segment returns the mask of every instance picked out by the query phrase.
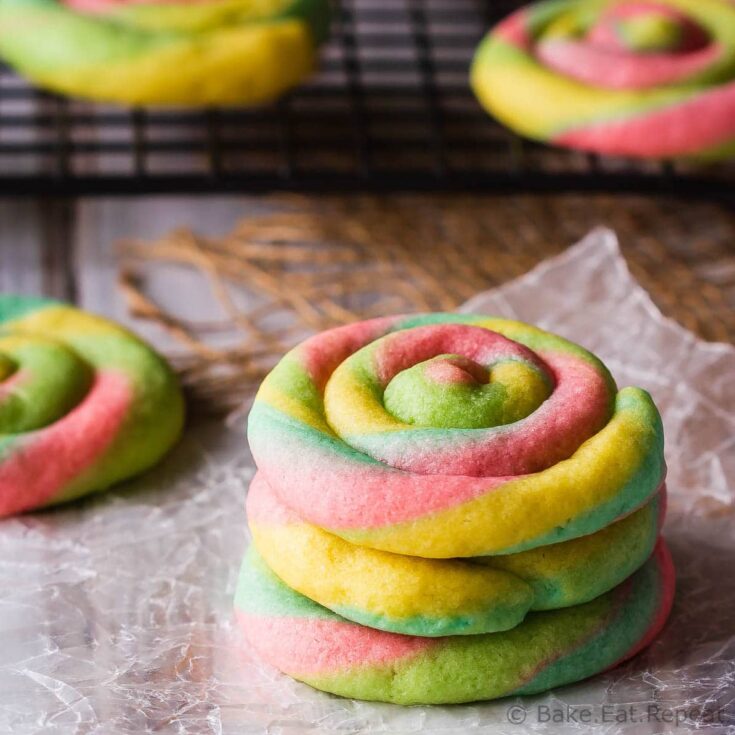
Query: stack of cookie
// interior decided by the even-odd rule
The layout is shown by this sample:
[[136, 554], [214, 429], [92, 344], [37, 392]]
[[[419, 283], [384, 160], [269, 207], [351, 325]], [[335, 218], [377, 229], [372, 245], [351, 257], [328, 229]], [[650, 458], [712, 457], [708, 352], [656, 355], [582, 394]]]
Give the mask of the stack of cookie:
[[522, 323], [487, 317], [434, 314], [376, 319], [324, 332], [289, 352], [263, 382], [249, 419], [249, 441], [258, 469], [247, 497], [253, 543], [244, 562], [235, 603], [248, 644], [276, 668], [319, 689], [350, 697], [408, 704], [461, 702], [540, 691], [591, 676], [631, 656], [652, 641], [668, 617], [673, 595], [674, 571], [659, 533], [665, 507], [663, 435], [659, 413], [647, 392], [637, 388], [618, 389], [607, 369], [595, 356], [567, 340]]

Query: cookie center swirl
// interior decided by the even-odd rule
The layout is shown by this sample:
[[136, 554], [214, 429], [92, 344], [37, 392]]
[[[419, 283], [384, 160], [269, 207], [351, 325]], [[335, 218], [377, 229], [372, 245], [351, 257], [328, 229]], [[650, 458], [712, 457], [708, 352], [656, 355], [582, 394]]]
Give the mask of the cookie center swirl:
[[344, 442], [375, 459], [397, 467], [421, 467], [424, 472], [432, 472], [431, 456], [435, 446], [475, 442], [479, 451], [488, 434], [528, 417], [552, 395], [555, 379], [549, 367], [530, 349], [490, 330], [459, 324], [440, 324], [399, 331], [378, 339], [354, 353], [336, 367], [325, 387], [324, 403], [327, 420], [334, 431]]
[[614, 89], [644, 89], [687, 82], [711, 68], [723, 56], [723, 47], [716, 42], [708, 29], [676, 7], [655, 2], [619, 2], [600, 14], [579, 12], [562, 13], [541, 29], [535, 43], [535, 55], [544, 65], [560, 74], [587, 84]]
[[0, 337], [0, 426], [0, 434], [15, 434], [43, 428], [62, 418], [84, 398], [92, 383], [92, 370], [81, 357], [64, 345], [38, 336], [13, 335]]
[[515, 359], [497, 362], [491, 367], [481, 365], [461, 355], [445, 354], [420, 363], [396, 375], [384, 390], [384, 406], [389, 413], [403, 423], [425, 427], [474, 429], [509, 424], [524, 418], [536, 409], [550, 394], [550, 383], [547, 376], [534, 365]]
[[656, 3], [640, 2], [618, 4], [602, 15], [587, 33], [587, 42], [602, 48], [625, 50], [641, 54], [666, 52], [675, 53], [686, 53], [700, 49], [710, 41], [708, 34], [700, 25], [675, 8]]

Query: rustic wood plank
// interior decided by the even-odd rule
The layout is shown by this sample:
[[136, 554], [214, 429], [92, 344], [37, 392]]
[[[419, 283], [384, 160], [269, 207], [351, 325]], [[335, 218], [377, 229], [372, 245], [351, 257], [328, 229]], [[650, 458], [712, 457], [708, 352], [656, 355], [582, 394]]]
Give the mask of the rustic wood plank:
[[43, 260], [44, 294], [70, 302], [76, 302], [77, 288], [74, 267], [74, 229], [76, 206], [73, 200], [44, 200], [39, 203], [40, 239]]
[[4, 293], [18, 293], [32, 295], [49, 295], [43, 269], [42, 225], [38, 203], [32, 200], [0, 201], [0, 290]]

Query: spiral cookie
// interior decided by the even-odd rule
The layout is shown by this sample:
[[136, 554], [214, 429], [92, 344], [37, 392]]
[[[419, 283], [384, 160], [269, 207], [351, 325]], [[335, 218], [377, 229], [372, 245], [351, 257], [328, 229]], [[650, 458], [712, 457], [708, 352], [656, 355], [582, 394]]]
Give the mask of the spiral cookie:
[[317, 46], [325, 39], [329, 23], [329, 0], [0, 0], [0, 56], [32, 81], [57, 92], [104, 101], [134, 104], [254, 104], [270, 101], [299, 82], [314, 68]]
[[436, 314], [371, 320], [319, 334], [287, 354], [263, 382], [250, 415], [248, 437], [258, 469], [278, 497], [302, 519], [356, 545], [413, 556], [444, 558], [516, 553], [594, 533], [647, 503], [664, 480], [663, 435], [660, 416], [648, 393], [634, 387], [617, 390], [611, 375], [597, 358], [567, 340], [522, 323], [486, 317]]
[[480, 45], [472, 67], [471, 83], [483, 106], [505, 125], [528, 137], [550, 143], [609, 154], [652, 158], [683, 157], [720, 158], [735, 154], [735, 4], [728, 0], [548, 0], [519, 10], [497, 26]]
[[183, 421], [183, 401], [177, 382], [166, 363], [138, 338], [110, 321], [56, 302], [23, 297], [0, 296], [0, 516], [58, 503], [104, 489], [153, 465], [169, 450], [180, 434]]
[[661, 541], [651, 559], [630, 578], [611, 591], [584, 604], [560, 610], [532, 613], [518, 626], [509, 631], [479, 635], [430, 638], [387, 633], [347, 621], [286, 587], [253, 552], [247, 556], [243, 567], [236, 599], [236, 613], [249, 645], [276, 668], [319, 689], [344, 696], [406, 704], [456, 703], [520, 694], [532, 694], [592, 676], [634, 655], [654, 639], [670, 612], [674, 588], [673, 570], [667, 549]]
[[507, 630], [519, 624], [530, 610], [545, 610], [581, 604], [603, 594], [627, 578], [648, 559], [656, 543], [665, 505], [664, 491], [640, 509], [595, 534], [553, 545], [505, 556], [481, 557], [471, 561], [422, 559], [356, 546], [305, 522], [283, 504], [260, 475], [255, 477], [248, 494], [248, 518], [255, 546], [266, 563], [289, 587], [349, 620], [378, 629], [421, 636], [463, 635]]
[[620, 389], [598, 358], [567, 340], [523, 323], [490, 317], [430, 314], [376, 319], [323, 332], [289, 352], [266, 378], [256, 397], [249, 419], [248, 436], [257, 467], [246, 502], [254, 546], [244, 564], [236, 601], [238, 615], [251, 646], [277, 668], [320, 689], [348, 696], [403, 703], [457, 702], [535, 692], [592, 675], [633, 654], [653, 639], [667, 617], [673, 592], [673, 568], [659, 535], [665, 510], [663, 435], [660, 416], [648, 393], [637, 388]]

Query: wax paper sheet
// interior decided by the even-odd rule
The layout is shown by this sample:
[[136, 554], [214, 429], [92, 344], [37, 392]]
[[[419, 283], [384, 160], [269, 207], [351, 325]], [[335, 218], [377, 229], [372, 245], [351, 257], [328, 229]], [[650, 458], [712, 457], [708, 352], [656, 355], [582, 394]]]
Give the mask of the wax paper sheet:
[[732, 480], [735, 468], [735, 348], [703, 342], [662, 316], [629, 274], [611, 231], [597, 230], [575, 247], [504, 287], [477, 296], [464, 309], [525, 319], [579, 341], [605, 359], [621, 385], [637, 384], [651, 391], [662, 411], [667, 432], [670, 508], [665, 530], [678, 568], [678, 593], [671, 621], [659, 640], [645, 654], [607, 674], [536, 697], [448, 707], [401, 707], [345, 700], [311, 690], [258, 663], [245, 651], [231, 618], [231, 603], [238, 565], [247, 541], [243, 503], [252, 466], [245, 443], [242, 416], [228, 426], [211, 422], [190, 428], [180, 445], [160, 467], [133, 483], [80, 505], [0, 522], [0, 733], [262, 733], [304, 735], [315, 733], [519, 733], [530, 732], [641, 733], [686, 732], [698, 727], [708, 734], [735, 733], [735, 533]]

